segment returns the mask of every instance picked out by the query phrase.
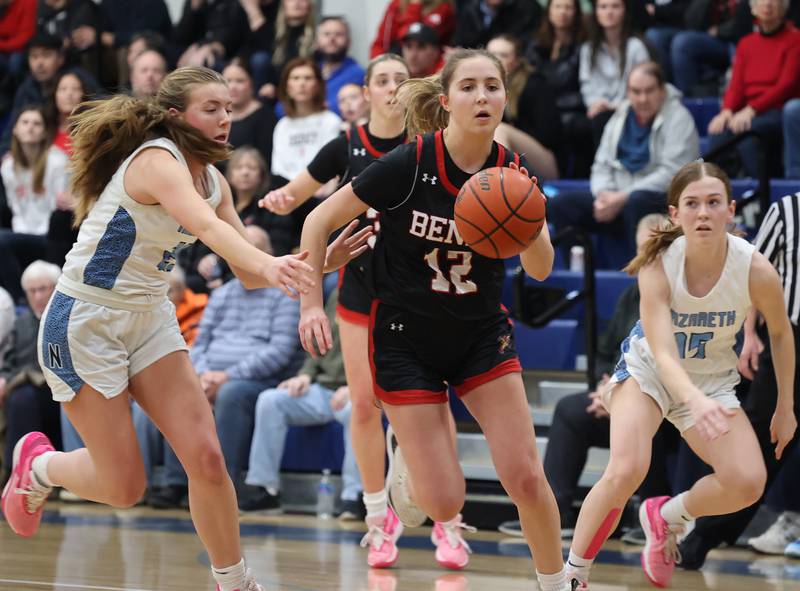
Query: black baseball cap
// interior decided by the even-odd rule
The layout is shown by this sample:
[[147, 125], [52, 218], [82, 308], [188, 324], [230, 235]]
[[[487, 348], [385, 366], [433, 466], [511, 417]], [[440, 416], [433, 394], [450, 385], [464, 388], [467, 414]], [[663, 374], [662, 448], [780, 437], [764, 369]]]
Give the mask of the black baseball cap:
[[425, 44], [439, 45], [440, 43], [438, 34], [433, 28], [420, 22], [410, 23], [402, 32], [401, 39], [404, 42], [414, 40], [420, 43]]
[[29, 51], [34, 48], [44, 48], [48, 49], [61, 50], [63, 45], [62, 40], [58, 37], [49, 33], [43, 32], [38, 32], [30, 39], [27, 45], [28, 52]]

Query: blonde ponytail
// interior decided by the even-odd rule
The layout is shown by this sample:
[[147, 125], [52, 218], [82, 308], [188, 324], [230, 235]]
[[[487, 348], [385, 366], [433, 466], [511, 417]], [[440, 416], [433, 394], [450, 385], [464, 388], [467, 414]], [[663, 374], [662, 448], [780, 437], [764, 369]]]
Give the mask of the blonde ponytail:
[[397, 101], [406, 108], [405, 117], [405, 126], [409, 138], [447, 127], [449, 120], [449, 114], [442, 106], [440, 102], [440, 95], [444, 93], [439, 74], [424, 78], [414, 78], [404, 81], [398, 88], [396, 93]]

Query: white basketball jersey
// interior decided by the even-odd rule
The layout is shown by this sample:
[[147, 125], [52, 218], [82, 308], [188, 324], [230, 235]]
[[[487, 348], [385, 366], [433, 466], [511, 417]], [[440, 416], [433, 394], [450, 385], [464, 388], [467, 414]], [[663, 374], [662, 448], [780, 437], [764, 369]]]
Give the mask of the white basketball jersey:
[[[737, 337], [751, 303], [749, 291], [749, 276], [754, 246], [742, 239], [728, 234], [728, 250], [723, 270], [717, 282], [705, 297], [695, 297], [689, 293], [686, 286], [685, 267], [685, 255], [686, 241], [684, 236], [679, 237], [662, 254], [663, 267], [671, 289], [671, 310], [673, 330], [682, 366], [689, 374], [717, 374], [735, 369], [738, 356], [736, 349]], [[637, 323], [628, 340], [627, 346], [633, 351], [637, 350], [646, 359], [654, 359], [642, 332], [641, 323]]]
[[[123, 162], [109, 182], [81, 225], [77, 241], [67, 256], [57, 289], [66, 294], [79, 299], [111, 307], [139, 311], [153, 309], [167, 296], [167, 274], [175, 265], [176, 252], [178, 248], [195, 242], [196, 238], [173, 219], [160, 204], [147, 205], [137, 202], [126, 193], [124, 187], [124, 175], [132, 159], [144, 149], [157, 147], [167, 150], [183, 165], [188, 165], [181, 152], [170, 139], [158, 138], [144, 143]], [[205, 201], [215, 210], [221, 199], [219, 179], [213, 166], [209, 165], [205, 171], [211, 195]]]

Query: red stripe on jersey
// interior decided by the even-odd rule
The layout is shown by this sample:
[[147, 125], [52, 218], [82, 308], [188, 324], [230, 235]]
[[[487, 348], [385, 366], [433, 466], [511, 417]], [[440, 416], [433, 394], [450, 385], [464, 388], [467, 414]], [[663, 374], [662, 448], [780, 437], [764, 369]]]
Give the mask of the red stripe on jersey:
[[505, 147], [501, 144], [497, 143], [498, 149], [498, 155], [497, 162], [496, 166], [501, 167], [504, 165], [505, 157]]
[[423, 146], [423, 139], [422, 135], [417, 135], [416, 138], [416, 163], [419, 164], [421, 159], [421, 155]]
[[444, 155], [443, 133], [441, 129], [435, 132], [435, 150], [437, 167], [442, 184], [446, 190], [454, 196], [457, 196], [459, 191], [451, 182], [447, 176], [446, 171]]
[[454, 390], [459, 398], [463, 397], [471, 391], [478, 387], [498, 378], [511, 373], [521, 373], [522, 369], [518, 358], [517, 357], [504, 361], [486, 372], [468, 378], [460, 384], [454, 386]]
[[380, 152], [372, 145], [370, 141], [364, 125], [363, 124], [356, 127], [357, 132], [362, 143], [368, 152], [374, 157], [379, 158], [385, 154], [384, 152]]
[[384, 390], [378, 385], [376, 377], [376, 369], [374, 361], [374, 335], [375, 321], [377, 308], [380, 303], [378, 299], [373, 299], [369, 316], [368, 337], [369, 360], [373, 384], [373, 390], [377, 398], [382, 402], [394, 405], [423, 404], [435, 404], [446, 403], [448, 399], [446, 390], [439, 392], [417, 389], [388, 392]]
[[336, 308], [339, 319], [354, 324], [361, 326], [368, 327], [370, 323], [370, 316], [366, 314], [348, 309], [342, 303], [337, 303], [337, 308]]

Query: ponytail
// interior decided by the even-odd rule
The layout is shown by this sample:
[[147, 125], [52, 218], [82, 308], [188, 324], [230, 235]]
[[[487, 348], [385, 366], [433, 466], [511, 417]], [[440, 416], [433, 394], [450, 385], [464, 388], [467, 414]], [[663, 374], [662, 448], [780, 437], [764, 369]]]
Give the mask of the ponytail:
[[622, 270], [632, 276], [635, 276], [644, 267], [651, 263], [679, 237], [683, 235], [683, 229], [679, 226], [674, 226], [663, 230], [659, 229], [652, 231], [652, 235], [645, 243], [641, 250]]
[[444, 93], [439, 74], [423, 78], [414, 78], [404, 81], [398, 88], [396, 93], [398, 101], [406, 108], [405, 115], [405, 126], [409, 138], [446, 128], [449, 121], [449, 113], [441, 106], [440, 95]]

